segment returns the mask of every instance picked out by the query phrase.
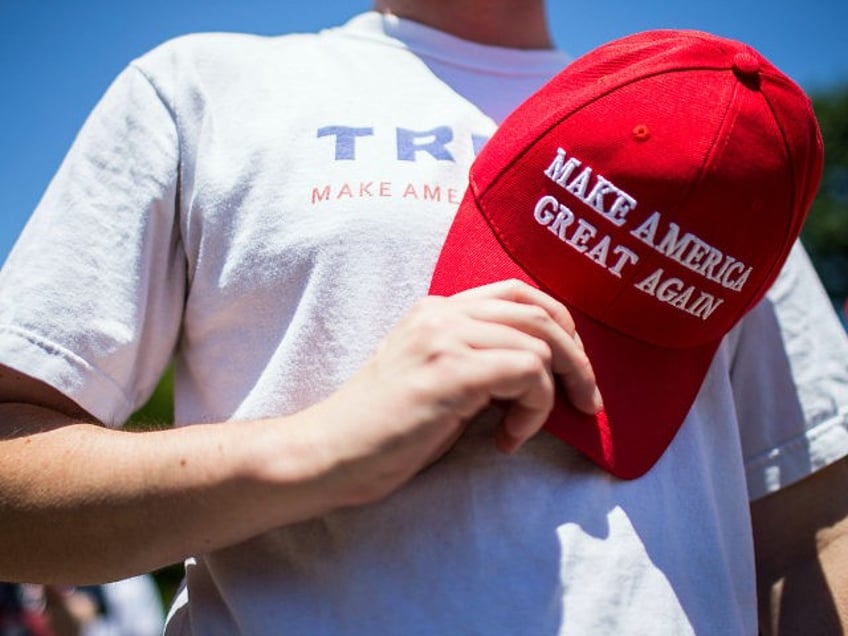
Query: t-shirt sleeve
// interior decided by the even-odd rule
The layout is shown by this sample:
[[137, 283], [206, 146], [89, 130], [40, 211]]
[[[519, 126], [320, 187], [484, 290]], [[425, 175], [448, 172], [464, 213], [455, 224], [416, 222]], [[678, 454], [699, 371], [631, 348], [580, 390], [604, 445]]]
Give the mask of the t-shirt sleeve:
[[797, 243], [778, 279], [763, 301], [749, 313], [731, 336], [735, 351], [731, 373], [747, 475], [749, 495], [752, 500], [789, 485], [848, 454], [848, 337], [801, 244]]
[[186, 269], [178, 213], [179, 136], [171, 109], [144, 74], [131, 65], [117, 77], [87, 119], [0, 272], [0, 362], [54, 386], [106, 424], [119, 425], [150, 395], [171, 355], [178, 335], [185, 290]]

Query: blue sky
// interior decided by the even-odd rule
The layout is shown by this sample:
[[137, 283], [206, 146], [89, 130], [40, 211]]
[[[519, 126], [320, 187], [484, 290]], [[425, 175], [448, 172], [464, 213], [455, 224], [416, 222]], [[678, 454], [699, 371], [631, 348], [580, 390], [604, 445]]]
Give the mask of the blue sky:
[[[119, 0], [0, 0], [0, 249], [2, 262], [88, 113], [114, 76], [133, 58], [168, 38], [194, 31], [241, 31], [268, 34], [315, 30], [323, 26], [337, 24], [370, 7], [370, 0], [315, 0], [305, 3], [277, 0], [152, 0], [130, 3]], [[749, 42], [811, 93], [848, 83], [848, 0], [714, 0], [710, 2], [574, 2], [550, 0], [548, 4], [556, 44], [576, 56], [598, 44], [626, 34], [652, 28], [696, 28]]]

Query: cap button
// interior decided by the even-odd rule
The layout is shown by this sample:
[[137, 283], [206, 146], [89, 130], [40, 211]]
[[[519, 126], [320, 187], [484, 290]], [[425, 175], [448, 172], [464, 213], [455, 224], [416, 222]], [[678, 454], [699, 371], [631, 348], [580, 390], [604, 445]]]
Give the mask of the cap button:
[[741, 78], [753, 78], [757, 76], [760, 70], [760, 63], [757, 57], [750, 53], [742, 51], [735, 54], [733, 61], [733, 71]]

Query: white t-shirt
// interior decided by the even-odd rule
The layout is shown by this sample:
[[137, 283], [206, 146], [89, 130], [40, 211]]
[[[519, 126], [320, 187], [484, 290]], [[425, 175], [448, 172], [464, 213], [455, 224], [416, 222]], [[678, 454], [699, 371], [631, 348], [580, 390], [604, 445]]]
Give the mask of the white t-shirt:
[[[507, 50], [469, 43], [407, 21], [368, 12], [335, 30], [273, 38], [216, 34], [177, 38], [135, 61], [121, 74], [92, 113], [0, 274], [0, 361], [55, 385], [109, 425], [118, 425], [147, 398], [175, 349], [177, 424], [289, 414], [326, 397], [353, 373], [402, 314], [427, 291], [432, 269], [462, 193], [471, 160], [505, 114], [568, 62], [560, 52]], [[569, 447], [543, 433], [512, 458], [495, 452], [487, 421], [475, 422], [449, 454], [384, 501], [267, 533], [246, 543], [187, 561], [187, 583], [171, 612], [167, 634], [405, 634], [756, 634], [755, 586], [748, 501], [799, 479], [847, 453], [848, 342], [800, 246], [770, 295], [726, 338], [686, 421], [668, 451], [644, 478], [622, 482], [600, 471]]]
[[157, 586], [151, 575], [141, 575], [104, 584], [99, 588], [103, 596], [104, 612], [80, 627], [79, 636], [157, 636], [162, 633], [165, 617]]

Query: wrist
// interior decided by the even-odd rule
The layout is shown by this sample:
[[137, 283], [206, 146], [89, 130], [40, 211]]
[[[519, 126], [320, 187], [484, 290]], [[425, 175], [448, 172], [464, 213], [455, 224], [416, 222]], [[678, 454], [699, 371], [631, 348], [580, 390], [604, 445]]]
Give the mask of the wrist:
[[344, 472], [344, 461], [335, 451], [335, 445], [326, 443], [326, 433], [315, 407], [288, 416], [240, 423], [233, 433], [240, 438], [248, 437], [252, 440], [249, 451], [244, 457], [240, 472], [255, 496], [254, 500], [262, 510], [275, 512], [270, 527], [290, 524], [326, 514], [332, 510], [350, 505], [352, 498], [347, 493], [340, 475]]

